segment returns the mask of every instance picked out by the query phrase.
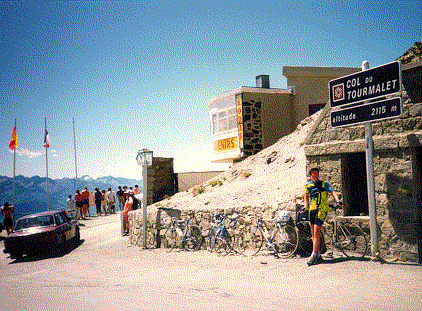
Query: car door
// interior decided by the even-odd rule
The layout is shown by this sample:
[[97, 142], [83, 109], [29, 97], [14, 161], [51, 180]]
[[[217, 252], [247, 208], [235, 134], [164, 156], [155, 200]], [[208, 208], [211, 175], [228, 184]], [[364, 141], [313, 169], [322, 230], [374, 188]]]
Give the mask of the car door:
[[64, 242], [71, 238], [71, 228], [69, 224], [63, 216], [62, 213], [58, 213], [56, 216], [58, 223], [59, 227], [58, 230], [61, 235], [62, 236], [60, 237], [65, 239], [61, 241]]

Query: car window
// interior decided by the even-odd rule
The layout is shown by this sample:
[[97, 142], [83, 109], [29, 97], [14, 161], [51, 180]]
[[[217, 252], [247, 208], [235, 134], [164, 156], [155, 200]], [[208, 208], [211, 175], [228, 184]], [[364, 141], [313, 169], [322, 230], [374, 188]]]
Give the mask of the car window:
[[45, 215], [41, 216], [36, 216], [22, 219], [18, 220], [18, 221], [16, 225], [15, 230], [27, 229], [27, 228], [43, 226], [49, 226], [54, 225], [54, 219], [52, 215]]
[[69, 216], [65, 213], [61, 213], [61, 214], [63, 217], [65, 221], [66, 222], [67, 222], [71, 221], [71, 217], [70, 219]]
[[64, 223], [65, 223], [65, 219], [64, 219], [62, 214], [56, 214], [56, 217], [58, 221], [58, 225], [60, 225]]
[[54, 219], [52, 215], [47, 215], [43, 216], [38, 216], [38, 219], [41, 226], [50, 226], [54, 225]]
[[35, 217], [31, 217], [33, 218], [26, 218], [19, 221], [16, 227], [16, 230], [28, 228], [34, 227], [38, 227], [40, 225], [37, 218]]

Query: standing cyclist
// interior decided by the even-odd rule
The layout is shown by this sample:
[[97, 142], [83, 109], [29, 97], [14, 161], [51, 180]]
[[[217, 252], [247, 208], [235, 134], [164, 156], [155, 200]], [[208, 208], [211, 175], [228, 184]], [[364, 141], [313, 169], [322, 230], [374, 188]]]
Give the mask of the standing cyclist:
[[311, 180], [305, 185], [305, 196], [304, 201], [305, 205], [305, 209], [309, 211], [309, 220], [311, 225], [311, 229], [313, 246], [313, 251], [307, 263], [309, 266], [321, 262], [320, 247], [320, 242], [321, 228], [330, 208], [328, 204], [328, 194], [331, 193], [334, 197], [338, 205], [342, 205], [337, 194], [329, 183], [324, 181], [319, 180], [319, 168], [312, 168], [309, 172], [310, 178]]

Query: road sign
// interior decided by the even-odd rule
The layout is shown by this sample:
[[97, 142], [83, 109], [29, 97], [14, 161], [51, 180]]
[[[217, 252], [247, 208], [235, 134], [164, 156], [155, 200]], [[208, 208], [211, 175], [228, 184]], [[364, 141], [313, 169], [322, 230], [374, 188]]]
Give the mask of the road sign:
[[401, 71], [400, 62], [396, 61], [388, 64], [377, 67], [364, 71], [359, 72], [329, 81], [329, 94], [331, 107], [337, 107], [359, 102], [397, 93], [401, 91]]
[[330, 116], [331, 122], [331, 127], [339, 127], [349, 125], [353, 125], [370, 121], [381, 120], [396, 117], [402, 115], [402, 102], [401, 97], [395, 97], [395, 98], [374, 102], [352, 107], [334, 111], [332, 111]]

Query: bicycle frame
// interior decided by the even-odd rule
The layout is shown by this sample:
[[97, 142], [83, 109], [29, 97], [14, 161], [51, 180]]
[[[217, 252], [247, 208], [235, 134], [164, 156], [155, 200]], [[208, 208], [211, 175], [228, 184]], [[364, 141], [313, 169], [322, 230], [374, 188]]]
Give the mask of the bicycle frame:
[[331, 251], [331, 255], [333, 255], [334, 250], [333, 248], [339, 249], [342, 253], [349, 257], [356, 255], [361, 258], [365, 256], [368, 246], [366, 235], [362, 229], [358, 225], [348, 222], [344, 222], [338, 218], [336, 210], [338, 205], [332, 205], [331, 207], [333, 212], [330, 213], [332, 222], [332, 235], [326, 233], [330, 240], [332, 244]]
[[[226, 226], [228, 219], [232, 224], [228, 226], [232, 227], [236, 224], [236, 220], [228, 218], [223, 215], [219, 214], [215, 214], [215, 222], [213, 230], [215, 230], [208, 237], [208, 242], [207, 246], [208, 250], [212, 252], [215, 249], [218, 253], [218, 250], [214, 248], [217, 246], [215, 245], [220, 243], [225, 246], [224, 249], [227, 253], [231, 251], [233, 247], [234, 246], [230, 245], [230, 241], [227, 240], [228, 234]], [[227, 246], [229, 248], [225, 248]]]
[[[338, 235], [338, 231], [341, 230], [341, 231], [345, 236], [350, 234], [346, 228], [345, 228], [343, 223], [339, 220], [337, 216], [336, 207], [333, 206], [332, 208], [332, 212], [330, 215], [332, 216], [333, 224], [333, 232], [332, 239], [333, 239], [332, 243], [339, 245], [337, 241], [335, 241], [335, 237]], [[348, 245], [352, 242], [349, 240], [345, 241], [342, 242], [344, 243], [339, 246], [343, 247]]]
[[[190, 219], [185, 219], [179, 220], [175, 217], [173, 217], [172, 220], [172, 226], [175, 230], [175, 231], [181, 239], [181, 242], [185, 242], [191, 240], [193, 239], [191, 238], [187, 238], [187, 233], [189, 232], [190, 224]], [[180, 224], [183, 224], [181, 223], [186, 223], [184, 227], [185, 227], [184, 230], [181, 229]]]
[[[265, 239], [267, 248], [272, 251], [273, 249], [274, 251], [274, 238], [277, 232], [277, 231], [281, 229], [281, 224], [276, 220], [278, 219], [268, 219], [258, 218], [256, 225], [255, 225], [260, 231], [262, 235]], [[270, 234], [265, 223], [268, 221], [275, 221], [276, 223]]]

